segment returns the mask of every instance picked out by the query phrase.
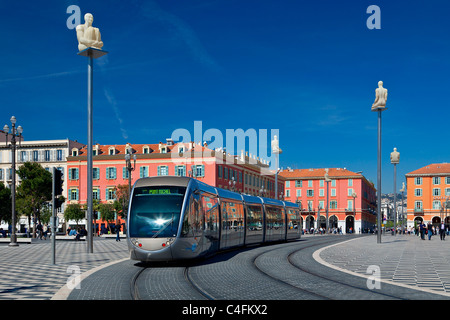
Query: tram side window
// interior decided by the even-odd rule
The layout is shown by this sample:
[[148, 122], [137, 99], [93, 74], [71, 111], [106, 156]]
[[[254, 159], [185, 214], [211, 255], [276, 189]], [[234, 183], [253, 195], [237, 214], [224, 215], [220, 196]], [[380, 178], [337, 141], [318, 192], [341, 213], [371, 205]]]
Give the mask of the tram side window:
[[247, 215], [248, 213], [247, 220], [247, 226], [248, 230], [262, 230], [263, 225], [262, 224], [262, 207], [260, 206], [248, 206]]
[[198, 197], [191, 194], [188, 207], [185, 213], [181, 235], [184, 237], [195, 236], [199, 235], [201, 232], [202, 222], [200, 213], [199, 208]]
[[210, 232], [218, 231], [218, 201], [216, 197], [206, 195], [202, 195], [201, 198], [202, 204], [202, 208], [204, 219], [205, 227], [205, 231], [212, 231]]

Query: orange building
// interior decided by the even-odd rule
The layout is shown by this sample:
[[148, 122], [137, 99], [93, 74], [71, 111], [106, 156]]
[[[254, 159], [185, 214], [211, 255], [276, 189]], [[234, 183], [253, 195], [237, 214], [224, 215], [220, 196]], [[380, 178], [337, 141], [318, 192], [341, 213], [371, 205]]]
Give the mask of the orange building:
[[[431, 223], [435, 226], [439, 225], [442, 220], [449, 228], [450, 224], [450, 163], [437, 164], [431, 164], [406, 174], [407, 186], [407, 227], [413, 227], [419, 222]], [[446, 201], [448, 205], [446, 206]]]
[[328, 224], [330, 229], [337, 228], [342, 228], [343, 233], [354, 232], [365, 232], [373, 229], [376, 223], [376, 190], [371, 182], [369, 182], [363, 175], [348, 170], [344, 168], [332, 168], [328, 169], [328, 178], [331, 180], [327, 183], [325, 179], [326, 169], [307, 169], [285, 170], [279, 174], [286, 179], [285, 188], [285, 199], [292, 202], [296, 202], [300, 204], [302, 209], [302, 224], [304, 229], [309, 230], [312, 228], [326, 228], [326, 216], [327, 194], [329, 203], [328, 216]]
[[[169, 138], [166, 143], [152, 144], [102, 145], [97, 144], [93, 146], [93, 198], [103, 203], [106, 202], [113, 203], [116, 198], [115, 193], [115, 187], [119, 185], [128, 185], [129, 173], [126, 166], [125, 155], [129, 154], [133, 166], [133, 159], [136, 155], [135, 168], [131, 175], [131, 183], [134, 184], [137, 179], [146, 177], [167, 175], [176, 176], [192, 176], [209, 185], [253, 195], [262, 195], [273, 198], [275, 194], [275, 178], [268, 165], [243, 155], [235, 156], [209, 149], [206, 145], [201, 145], [197, 143], [174, 143]], [[67, 159], [67, 183], [66, 204], [77, 203], [84, 205], [87, 201], [87, 147], [70, 150], [70, 155]], [[278, 178], [279, 190], [284, 193], [284, 178]], [[97, 219], [98, 228], [106, 226], [106, 222]], [[118, 217], [116, 221], [122, 225], [126, 222]], [[84, 220], [79, 224], [85, 224]]]

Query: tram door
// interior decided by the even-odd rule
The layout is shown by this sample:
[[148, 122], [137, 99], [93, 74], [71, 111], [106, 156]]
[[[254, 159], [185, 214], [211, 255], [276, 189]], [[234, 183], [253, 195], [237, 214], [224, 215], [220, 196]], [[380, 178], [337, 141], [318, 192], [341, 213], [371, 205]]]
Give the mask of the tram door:
[[219, 236], [219, 211], [218, 207], [219, 203], [217, 197], [211, 194], [205, 193], [200, 194], [200, 212], [201, 210], [203, 237], [202, 236], [203, 247], [203, 251], [218, 250]]

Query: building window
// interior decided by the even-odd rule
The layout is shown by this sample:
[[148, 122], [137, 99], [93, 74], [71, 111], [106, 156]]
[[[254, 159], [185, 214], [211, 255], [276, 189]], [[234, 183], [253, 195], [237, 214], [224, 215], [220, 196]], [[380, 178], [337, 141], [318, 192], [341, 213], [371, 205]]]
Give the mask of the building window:
[[353, 179], [348, 179], [348, 186], [351, 187], [353, 186]]
[[348, 188], [348, 195], [349, 197], [352, 196], [353, 192], [353, 189], [352, 188]]
[[169, 175], [168, 171], [168, 166], [158, 166], [158, 170], [157, 175], [160, 176], [165, 176]]
[[78, 150], [76, 149], [72, 149], [72, 156], [78, 156]]
[[143, 154], [149, 154], [149, 147], [143, 147]]
[[74, 188], [70, 189], [69, 190], [68, 197], [69, 195], [69, 200], [79, 200], [78, 197], [78, 189]]
[[44, 160], [46, 161], [50, 161], [50, 150], [45, 150], [44, 155]]
[[347, 206], [348, 210], [354, 211], [353, 210], [353, 201], [351, 200], [347, 200]]
[[436, 210], [437, 210], [441, 209], [441, 205], [440, 201], [433, 201], [432, 208]]
[[439, 185], [440, 183], [440, 177], [433, 177], [433, 184], [435, 185]]
[[324, 189], [319, 189], [319, 196], [322, 197], [324, 196]]
[[415, 180], [415, 185], [422, 185], [422, 177], [416, 177]]
[[331, 186], [334, 187], [336, 186], [336, 181], [334, 178], [331, 182]]
[[313, 187], [313, 181], [312, 180], [308, 180], [308, 187]]
[[21, 161], [26, 162], [27, 160], [27, 152], [25, 151], [21, 151], [20, 154], [20, 160], [18, 161]]
[[186, 166], [184, 165], [178, 165], [176, 166], [175, 167], [175, 175], [178, 176], [186, 176]]
[[290, 197], [290, 190], [288, 189], [286, 189], [286, 197]]
[[69, 168], [69, 180], [78, 180], [79, 176], [79, 173], [78, 168]]
[[446, 188], [445, 191], [445, 196], [450, 196], [450, 188]]
[[106, 191], [106, 200], [114, 200], [115, 198], [115, 189], [113, 188], [107, 188]]
[[39, 161], [39, 157], [38, 152], [36, 149], [34, 152], [33, 150], [33, 161], [35, 161], [35, 162]]
[[312, 189], [308, 189], [307, 192], [307, 197], [313, 197], [314, 195], [314, 190]]
[[422, 189], [420, 188], [416, 188], [415, 191], [415, 196], [420, 197], [422, 196]]
[[422, 201], [415, 201], [415, 209], [421, 209], [423, 208], [423, 204]]
[[93, 200], [100, 200], [100, 190], [96, 188], [94, 188], [93, 191]]
[[433, 188], [433, 196], [440, 196], [441, 190], [438, 188]]
[[63, 161], [63, 150], [57, 150], [57, 161]]
[[337, 209], [337, 202], [336, 200], [332, 200], [331, 202], [330, 200], [330, 209]]
[[295, 187], [302, 187], [302, 180], [296, 180], [295, 183]]
[[301, 197], [301, 189], [297, 189], [296, 191], [296, 195], [297, 197]]
[[324, 201], [319, 201], [319, 209], [324, 209]]
[[218, 177], [221, 178], [222, 178], [223, 172], [222, 166], [220, 164], [218, 167]]
[[290, 181], [286, 181], [286, 188], [290, 188]]
[[309, 201], [311, 200], [307, 201], [308, 211], [313, 211], [313, 201]]
[[92, 169], [93, 171], [93, 178], [94, 180], [98, 180], [99, 178], [100, 173], [100, 169], [96, 167]]
[[331, 196], [336, 196], [336, 189], [331, 189]]
[[109, 148], [108, 152], [109, 150], [109, 155], [114, 155], [115, 153], [115, 148], [111, 147], [112, 148]]
[[140, 167], [140, 178], [148, 177], [149, 173], [148, 166], [144, 166]]
[[193, 168], [195, 175], [195, 177], [204, 177], [205, 175], [204, 165], [194, 165]]
[[123, 179], [128, 179], [129, 177], [129, 172], [127, 168], [128, 167], [123, 167]]
[[106, 168], [106, 179], [108, 179], [112, 180], [116, 179], [116, 168], [114, 167], [110, 167]]

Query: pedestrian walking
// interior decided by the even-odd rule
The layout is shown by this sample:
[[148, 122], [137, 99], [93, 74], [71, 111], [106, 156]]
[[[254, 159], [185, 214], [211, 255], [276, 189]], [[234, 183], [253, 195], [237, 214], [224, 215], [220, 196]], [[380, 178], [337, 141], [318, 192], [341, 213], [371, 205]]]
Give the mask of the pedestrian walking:
[[424, 223], [425, 222], [421, 222], [420, 227], [419, 225], [421, 240], [425, 240], [425, 235], [426, 227]]
[[119, 241], [120, 241], [120, 233], [121, 227], [119, 223], [116, 227], [116, 242]]
[[439, 229], [440, 235], [440, 240], [445, 240], [445, 232], [446, 234], [445, 230], [446, 232], [445, 228], [445, 224], [442, 222]]
[[429, 222], [427, 226], [428, 236], [428, 240], [432, 240], [431, 239], [433, 232], [431, 223]]

